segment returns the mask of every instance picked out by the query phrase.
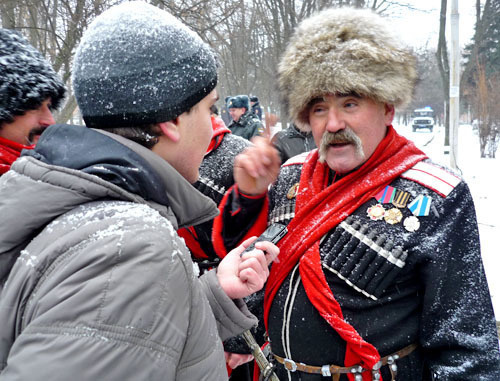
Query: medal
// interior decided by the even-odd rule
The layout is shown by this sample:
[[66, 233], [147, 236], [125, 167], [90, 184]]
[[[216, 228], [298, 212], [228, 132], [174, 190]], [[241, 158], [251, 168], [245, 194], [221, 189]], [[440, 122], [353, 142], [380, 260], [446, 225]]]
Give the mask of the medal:
[[407, 204], [410, 197], [410, 193], [399, 190], [396, 190], [392, 203], [395, 206], [399, 208], [405, 208]]
[[385, 221], [390, 224], [392, 225], [398, 223], [402, 220], [403, 216], [401, 211], [397, 208], [393, 208], [385, 212], [384, 217]]
[[418, 197], [413, 200], [409, 205], [408, 203], [408, 207], [413, 214], [418, 217], [419, 216], [428, 216], [429, 214], [432, 199], [430, 197], [422, 195], [419, 195]]
[[386, 203], [391, 203], [393, 200], [394, 196], [396, 192], [396, 189], [390, 186], [386, 186], [384, 189], [379, 192], [374, 196], [378, 202], [383, 204]]
[[384, 208], [381, 204], [377, 204], [372, 206], [367, 209], [367, 213], [368, 217], [372, 220], [381, 220], [386, 212]]
[[415, 216], [410, 216], [406, 218], [403, 223], [404, 226], [407, 231], [412, 232], [416, 231], [419, 229], [420, 225], [419, 219]]
[[291, 199], [295, 198], [298, 192], [299, 184], [300, 183], [295, 183], [289, 190], [287, 194], [287, 198], [290, 199]]

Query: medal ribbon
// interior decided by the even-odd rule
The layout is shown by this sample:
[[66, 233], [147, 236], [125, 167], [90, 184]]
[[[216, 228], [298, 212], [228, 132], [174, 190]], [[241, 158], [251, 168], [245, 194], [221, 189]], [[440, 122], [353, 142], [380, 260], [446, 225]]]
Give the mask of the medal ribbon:
[[[376, 347], [363, 340], [353, 327], [344, 320], [341, 308], [329, 287], [322, 269], [319, 250], [320, 239], [375, 194], [416, 163], [427, 157], [411, 142], [396, 133], [392, 126], [389, 125], [387, 134], [370, 158], [357, 170], [350, 173], [328, 186], [327, 182], [329, 171], [328, 165], [318, 162], [318, 149], [311, 152], [307, 158], [302, 169], [296, 205], [295, 217], [288, 226], [288, 233], [280, 243], [280, 261], [273, 263], [265, 291], [264, 310], [264, 321], [267, 330], [270, 307], [279, 287], [298, 261], [299, 270], [308, 298], [321, 315], [346, 342], [346, 352], [344, 366], [360, 365], [369, 370], [381, 359]], [[362, 380], [371, 380], [371, 373], [365, 372]], [[354, 375], [350, 374], [349, 379], [354, 381]]]

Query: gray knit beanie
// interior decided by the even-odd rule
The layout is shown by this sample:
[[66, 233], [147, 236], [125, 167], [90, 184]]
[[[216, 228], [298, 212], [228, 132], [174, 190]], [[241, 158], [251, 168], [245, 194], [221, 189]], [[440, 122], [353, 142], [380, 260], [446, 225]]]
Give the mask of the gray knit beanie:
[[46, 59], [23, 37], [18, 33], [11, 30], [0, 28], [0, 124], [12, 122], [15, 116], [23, 115], [27, 111], [37, 109], [47, 98], [51, 97], [51, 110], [57, 109], [64, 97], [66, 91], [63, 83]]
[[96, 18], [85, 33], [75, 55], [73, 71], [73, 84], [78, 105], [87, 126], [97, 128], [128, 127], [168, 121], [189, 110], [213, 90], [217, 83], [217, 64], [213, 51], [197, 35], [169, 13], [146, 3], [135, 1], [120, 4], [111, 8]]
[[379, 101], [397, 106], [403, 106], [411, 100], [417, 75], [416, 70], [416, 60], [413, 54], [401, 44], [387, 26], [387, 21], [372, 11], [348, 8], [325, 10], [301, 22], [295, 31], [279, 64], [279, 86], [281, 94], [290, 116], [301, 130], [311, 130], [304, 112], [311, 99], [323, 94], [347, 94], [353, 92]]

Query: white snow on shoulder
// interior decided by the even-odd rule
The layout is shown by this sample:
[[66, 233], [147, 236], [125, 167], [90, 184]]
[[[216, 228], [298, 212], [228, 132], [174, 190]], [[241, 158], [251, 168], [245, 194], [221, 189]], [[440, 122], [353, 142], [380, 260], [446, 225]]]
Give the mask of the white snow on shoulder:
[[32, 255], [26, 250], [22, 250], [20, 253], [19, 260], [25, 264], [27, 266], [33, 268], [38, 264], [38, 259], [36, 256]]

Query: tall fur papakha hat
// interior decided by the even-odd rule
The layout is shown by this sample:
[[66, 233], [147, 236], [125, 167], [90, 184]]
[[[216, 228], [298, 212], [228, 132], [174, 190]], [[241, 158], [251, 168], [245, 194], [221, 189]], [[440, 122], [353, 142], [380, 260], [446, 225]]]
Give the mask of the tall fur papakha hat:
[[73, 79], [76, 100], [87, 126], [97, 128], [132, 127], [169, 121], [189, 110], [213, 90], [217, 83], [217, 61], [213, 50], [196, 34], [171, 14], [152, 5], [141, 1], [133, 1], [114, 6], [97, 17], [85, 32], [77, 49], [74, 60]]
[[409, 102], [412, 96], [417, 76], [415, 58], [411, 52], [401, 45], [386, 27], [387, 21], [372, 11], [348, 8], [325, 10], [301, 22], [295, 31], [280, 62], [278, 69], [279, 89], [290, 116], [302, 130], [310, 130], [306, 112], [308, 103], [316, 97], [327, 94], [345, 94], [354, 93], [396, 106], [401, 106]]
[[51, 97], [51, 110], [57, 109], [64, 97], [66, 89], [62, 81], [55, 72], [50, 64], [39, 51], [29, 44], [25, 38], [15, 31], [6, 29], [0, 28], [0, 124], [12, 122], [15, 116], [24, 115], [27, 111], [38, 109], [47, 98]]

